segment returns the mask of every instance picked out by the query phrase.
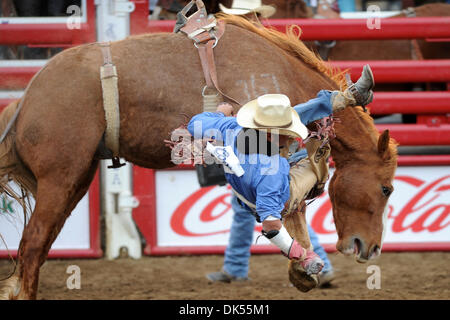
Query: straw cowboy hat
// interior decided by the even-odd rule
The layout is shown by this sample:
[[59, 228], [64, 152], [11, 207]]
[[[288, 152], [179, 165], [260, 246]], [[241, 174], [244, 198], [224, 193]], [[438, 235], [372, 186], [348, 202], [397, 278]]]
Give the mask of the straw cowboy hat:
[[291, 106], [290, 100], [286, 95], [280, 94], [265, 94], [245, 104], [237, 113], [237, 121], [239, 125], [245, 128], [250, 128], [271, 131], [271, 129], [277, 129], [280, 134], [296, 137], [306, 138], [308, 134], [308, 130], [302, 123], [298, 114]]
[[219, 4], [220, 10], [226, 14], [239, 15], [243, 15], [247, 14], [251, 12], [255, 12], [260, 14], [262, 18], [267, 18], [273, 15], [276, 11], [275, 7], [268, 5], [263, 5], [261, 0], [233, 0], [231, 8], [226, 7], [220, 3]]

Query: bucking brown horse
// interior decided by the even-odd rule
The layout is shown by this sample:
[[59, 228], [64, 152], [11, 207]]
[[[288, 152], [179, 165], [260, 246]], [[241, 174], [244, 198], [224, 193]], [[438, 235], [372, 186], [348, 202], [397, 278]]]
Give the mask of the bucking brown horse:
[[[8, 106], [0, 117], [0, 133], [5, 131], [6, 125], [13, 117], [19, 105], [22, 104], [18, 117], [0, 147], [0, 166], [1, 186], [7, 190], [7, 182], [12, 180], [31, 193], [37, 202], [23, 234], [18, 251], [18, 266], [14, 275], [3, 283], [3, 298], [22, 299], [36, 298], [40, 268], [46, 259], [51, 246], [74, 207], [86, 193], [98, 167], [99, 158], [97, 151], [106, 127], [99, 70], [103, 60], [99, 44], [93, 43], [68, 49], [52, 58], [29, 84], [22, 99]], [[170, 149], [163, 142], [185, 119], [183, 115], [190, 117], [203, 111], [201, 91], [205, 83], [198, 53], [191, 40], [180, 34], [165, 33], [134, 36], [111, 44], [112, 60], [117, 66], [120, 109], [120, 156], [133, 163], [147, 168], [160, 169], [172, 166]], [[380, 254], [387, 203], [396, 167], [396, 148], [387, 131], [380, 135], [374, 126], [370, 116], [358, 108], [347, 108], [334, 116], [340, 120], [335, 126], [337, 136], [331, 143], [336, 169], [330, 185], [330, 194], [339, 241], [336, 249], [346, 254], [354, 254], [360, 262]], [[297, 39], [296, 32], [292, 30], [286, 34], [268, 30], [238, 17], [222, 16], [226, 24], [226, 31], [214, 49], [219, 83], [222, 91], [242, 104], [264, 93], [282, 93], [288, 95], [294, 105], [315, 97], [320, 89], [338, 89], [341, 77], [321, 61]], [[305, 247], [310, 248], [304, 212], [284, 218], [289, 232]], [[289, 272], [291, 281], [303, 292], [317, 285], [306, 278], [298, 263], [290, 262]]]

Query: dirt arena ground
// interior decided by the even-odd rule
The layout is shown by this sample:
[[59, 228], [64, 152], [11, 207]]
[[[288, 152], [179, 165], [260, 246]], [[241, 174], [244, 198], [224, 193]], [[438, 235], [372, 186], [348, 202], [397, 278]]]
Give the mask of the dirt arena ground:
[[[392, 253], [384, 252], [380, 258], [368, 264], [358, 264], [351, 258], [344, 257], [340, 254], [330, 254], [330, 258], [336, 270], [336, 278], [329, 288], [312, 290], [308, 293], [302, 293], [290, 285], [287, 272], [287, 259], [280, 255], [255, 255], [251, 257], [250, 281], [230, 284], [220, 283], [209, 283], [204, 274], [209, 272], [219, 270], [224, 256], [199, 256], [145, 257], [140, 260], [124, 259], [109, 261], [103, 259], [87, 260], [48, 260], [41, 269], [40, 285], [38, 299], [172, 299], [190, 300], [203, 299], [234, 299], [238, 300], [253, 299], [305, 300], [312, 299], [450, 299], [450, 252], [412, 253]], [[65, 283], [70, 275], [66, 272], [69, 265], [78, 265], [81, 270], [81, 289], [68, 290]], [[367, 268], [370, 264], [380, 266], [381, 276], [381, 289], [367, 289], [367, 280], [371, 273], [367, 273]], [[0, 260], [0, 276], [6, 276], [11, 265], [7, 260]]]

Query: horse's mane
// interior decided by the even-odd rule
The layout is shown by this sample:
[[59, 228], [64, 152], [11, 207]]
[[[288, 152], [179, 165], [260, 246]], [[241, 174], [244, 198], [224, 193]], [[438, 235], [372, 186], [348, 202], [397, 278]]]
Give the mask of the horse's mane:
[[[345, 72], [338, 69], [325, 62], [316, 54], [312, 51], [300, 40], [301, 30], [299, 26], [295, 25], [289, 26], [285, 34], [272, 28], [263, 26], [260, 21], [254, 22], [240, 16], [219, 13], [215, 16], [227, 24], [234, 25], [250, 31], [259, 35], [279, 47], [292, 56], [302, 61], [312, 68], [327, 76], [332, 80], [343, 90], [347, 87], [345, 76]], [[365, 126], [369, 132], [368, 133], [374, 137], [378, 138], [379, 134], [373, 122], [373, 118], [361, 108], [353, 108], [357, 117]], [[391, 158], [396, 164], [397, 154], [397, 143], [391, 138], [389, 148]]]
[[324, 61], [316, 54], [312, 51], [299, 39], [301, 34], [301, 28], [296, 25], [292, 25], [287, 28], [286, 33], [283, 33], [271, 27], [265, 27], [260, 21], [251, 21], [240, 16], [219, 13], [215, 15], [218, 19], [223, 21], [227, 24], [231, 24], [250, 31], [259, 35], [279, 47], [292, 56], [302, 61], [312, 68], [329, 77], [342, 89], [346, 88], [347, 86], [345, 79], [345, 72], [341, 72], [338, 68], [333, 67]]

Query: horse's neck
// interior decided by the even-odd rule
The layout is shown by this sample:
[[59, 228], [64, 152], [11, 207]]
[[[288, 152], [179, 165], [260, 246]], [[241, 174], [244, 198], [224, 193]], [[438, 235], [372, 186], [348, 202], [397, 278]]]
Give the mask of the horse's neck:
[[334, 125], [335, 127], [336, 138], [330, 141], [331, 149], [331, 154], [337, 169], [343, 166], [348, 162], [352, 162], [358, 159], [364, 160], [367, 155], [373, 153], [377, 145], [377, 131], [372, 121], [362, 114], [362, 112], [352, 108], [347, 108], [335, 115], [336, 121]]

